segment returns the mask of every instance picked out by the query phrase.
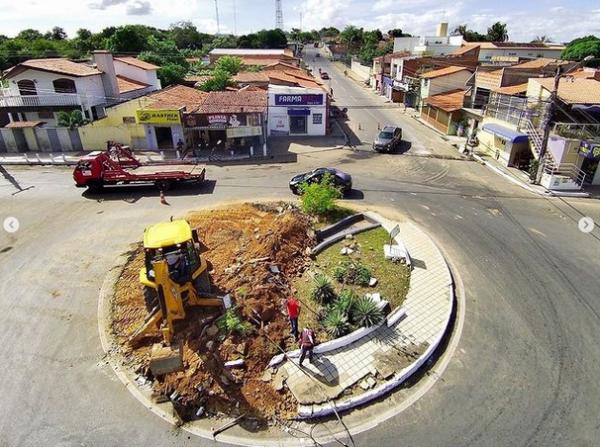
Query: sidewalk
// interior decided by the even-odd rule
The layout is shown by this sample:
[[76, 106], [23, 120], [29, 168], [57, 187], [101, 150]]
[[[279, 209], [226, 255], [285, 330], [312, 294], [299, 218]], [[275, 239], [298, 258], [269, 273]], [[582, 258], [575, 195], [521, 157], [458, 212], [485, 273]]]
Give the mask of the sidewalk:
[[493, 157], [488, 154], [483, 152], [475, 151], [473, 157], [497, 174], [502, 176], [509, 181], [528, 191], [542, 196], [573, 197], [591, 197], [590, 193], [583, 191], [561, 191], [549, 190], [540, 185], [535, 185], [530, 183], [529, 176], [524, 172], [516, 168], [504, 166]]
[[[370, 334], [350, 344], [322, 354], [315, 354], [315, 364], [305, 362], [303, 370], [298, 367], [298, 359], [287, 360], [280, 368], [277, 374], [284, 378], [286, 384], [299, 403], [298, 413], [300, 418], [321, 417], [336, 411], [347, 410], [383, 395], [398, 386], [422, 366], [432, 354], [445, 334], [453, 307], [453, 281], [445, 260], [430, 238], [412, 223], [400, 222], [400, 235], [413, 261], [414, 268], [411, 275], [409, 292], [402, 308], [394, 311], [400, 313], [399, 321], [393, 322], [390, 327], [385, 323]], [[385, 230], [390, 230], [397, 224], [373, 213], [366, 213], [371, 217], [381, 222]]]

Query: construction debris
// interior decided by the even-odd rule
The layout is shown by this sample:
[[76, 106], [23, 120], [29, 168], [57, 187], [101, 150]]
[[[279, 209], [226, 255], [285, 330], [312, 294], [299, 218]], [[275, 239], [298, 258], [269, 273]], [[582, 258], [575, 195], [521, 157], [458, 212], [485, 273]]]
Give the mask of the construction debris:
[[[249, 327], [249, 333], [225, 332], [207, 318], [206, 309], [190, 309], [188, 318], [180, 322], [173, 342], [182, 344], [183, 369], [173, 372], [145, 376], [152, 384], [154, 396], [172, 396], [175, 391], [179, 416], [186, 420], [199, 417], [196, 413], [203, 407], [203, 415], [242, 413], [263, 419], [293, 417], [296, 412], [296, 403], [291, 394], [283, 385], [285, 378], [277, 377], [277, 386], [273, 387], [274, 376], [266, 377], [265, 369], [270, 359], [280, 351], [263, 334], [284, 348], [289, 335], [289, 324], [282, 310], [285, 298], [289, 296], [291, 279], [302, 273], [310, 264], [310, 250], [315, 244], [310, 219], [293, 206], [261, 205], [236, 206], [225, 209], [193, 213], [186, 217], [193, 229], [197, 229], [200, 239], [207, 249], [202, 255], [209, 263], [213, 288], [234, 297], [235, 311]], [[143, 251], [139, 248], [134, 251], [117, 284], [112, 310], [112, 326], [126, 363], [139, 369], [142, 374], [148, 371], [148, 363], [152, 347], [161, 337], [157, 330], [155, 338], [149, 337], [146, 344], [135, 348], [127, 345], [126, 341], [131, 332], [143, 322], [147, 314], [138, 278], [143, 262]], [[208, 315], [213, 319], [219, 315]]]

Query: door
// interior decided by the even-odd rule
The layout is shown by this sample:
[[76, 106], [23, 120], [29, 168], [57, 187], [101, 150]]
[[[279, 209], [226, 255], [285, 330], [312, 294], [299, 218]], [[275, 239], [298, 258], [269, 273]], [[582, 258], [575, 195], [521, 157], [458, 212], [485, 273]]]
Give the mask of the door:
[[156, 135], [157, 145], [159, 149], [168, 149], [173, 148], [173, 142], [172, 131], [170, 127], [155, 127], [155, 131]]
[[289, 116], [290, 124], [290, 134], [307, 134], [307, 116]]

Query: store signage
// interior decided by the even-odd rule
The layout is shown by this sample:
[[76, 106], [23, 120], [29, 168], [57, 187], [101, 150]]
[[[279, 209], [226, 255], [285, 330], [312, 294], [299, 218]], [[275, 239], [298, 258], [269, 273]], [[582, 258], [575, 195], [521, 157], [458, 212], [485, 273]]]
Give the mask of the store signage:
[[406, 91], [407, 91], [410, 89], [410, 85], [406, 82], [405, 81], [393, 80], [393, 87], [396, 88]]
[[223, 114], [219, 114], [215, 115], [208, 115], [207, 118], [209, 125], [226, 125], [228, 121], [227, 115]]
[[589, 159], [595, 160], [600, 159], [600, 142], [592, 142], [582, 141], [579, 150], [579, 154]]
[[138, 124], [165, 124], [167, 125], [180, 124], [181, 122], [180, 114], [179, 110], [156, 110], [147, 109], [143, 110], [136, 110], [136, 120]]
[[323, 94], [296, 94], [298, 95], [290, 94], [275, 94], [275, 105], [279, 106], [298, 105], [323, 105]]
[[245, 127], [229, 128], [225, 131], [228, 138], [248, 137], [253, 136], [258, 136], [262, 135], [262, 127], [258, 126], [247, 126]]

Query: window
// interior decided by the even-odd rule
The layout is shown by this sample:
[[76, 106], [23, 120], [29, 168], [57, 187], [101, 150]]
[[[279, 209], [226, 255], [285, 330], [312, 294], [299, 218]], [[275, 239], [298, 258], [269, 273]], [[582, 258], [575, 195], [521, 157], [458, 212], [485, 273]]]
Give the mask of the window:
[[39, 111], [38, 113], [39, 119], [54, 119], [54, 113], [51, 111]]
[[313, 124], [322, 124], [322, 117], [323, 115], [319, 113], [315, 113], [314, 115], [313, 113]]
[[26, 79], [24, 79], [17, 82], [17, 85], [21, 96], [28, 96], [37, 95], [37, 93], [34, 81]]
[[75, 83], [72, 79], [61, 78], [53, 81], [54, 89], [56, 93], [77, 93]]

